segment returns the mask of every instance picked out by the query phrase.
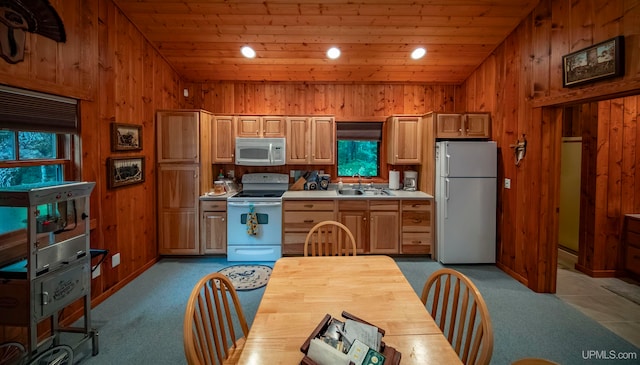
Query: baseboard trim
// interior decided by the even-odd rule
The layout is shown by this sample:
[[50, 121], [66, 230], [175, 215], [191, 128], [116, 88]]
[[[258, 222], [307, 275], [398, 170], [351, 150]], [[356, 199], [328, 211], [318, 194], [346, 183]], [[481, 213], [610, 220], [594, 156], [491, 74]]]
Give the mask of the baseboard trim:
[[595, 270], [588, 268], [576, 262], [575, 267], [577, 270], [582, 272], [591, 277], [598, 278], [616, 277], [620, 275], [619, 274], [617, 270]]
[[528, 287], [528, 280], [523, 276], [522, 276], [508, 267], [501, 263], [500, 262], [496, 262], [496, 266], [503, 271], [514, 278], [516, 280]]

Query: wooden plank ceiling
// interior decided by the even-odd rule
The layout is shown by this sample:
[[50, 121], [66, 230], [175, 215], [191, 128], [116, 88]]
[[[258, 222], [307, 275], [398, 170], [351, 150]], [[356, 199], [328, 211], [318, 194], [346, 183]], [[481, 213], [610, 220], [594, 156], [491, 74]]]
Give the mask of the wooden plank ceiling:
[[[183, 78], [187, 82], [242, 81], [345, 82], [462, 83], [507, 36], [536, 5], [537, 0], [242, 0], [114, 0], [117, 5]], [[240, 54], [240, 47], [249, 45], [258, 53], [255, 59], [247, 59]], [[411, 51], [419, 46], [427, 48], [427, 55], [418, 61], [410, 58]], [[343, 55], [337, 60], [327, 59], [326, 52], [332, 45], [341, 49]]]

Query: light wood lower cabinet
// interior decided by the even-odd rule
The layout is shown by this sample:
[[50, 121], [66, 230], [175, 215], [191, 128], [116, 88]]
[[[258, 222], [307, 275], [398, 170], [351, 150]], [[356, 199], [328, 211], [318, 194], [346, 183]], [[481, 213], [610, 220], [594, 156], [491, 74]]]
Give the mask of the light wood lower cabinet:
[[357, 198], [356, 199], [320, 200], [303, 201], [297, 200], [284, 200], [283, 221], [283, 255], [302, 255], [304, 242], [307, 234], [314, 225], [325, 220], [336, 220], [346, 225], [352, 233], [356, 241], [357, 254], [385, 254], [396, 255], [400, 254], [417, 255], [433, 254], [432, 246], [433, 238], [433, 200], [427, 200], [373, 199]]
[[356, 242], [356, 250], [357, 254], [369, 253], [369, 221], [368, 200], [340, 200], [338, 203], [338, 221], [347, 226], [353, 235]]
[[302, 255], [304, 243], [306, 239], [307, 234], [313, 226], [322, 221], [329, 220], [335, 220], [335, 202], [332, 200], [294, 200], [288, 201], [286, 199], [283, 203], [283, 245], [282, 249], [283, 255]]
[[433, 254], [432, 246], [433, 242], [433, 205], [431, 200], [422, 200], [408, 201], [406, 200], [402, 202], [402, 211], [401, 209], [402, 221], [401, 242], [400, 253], [405, 254]]
[[200, 201], [201, 218], [200, 227], [200, 252], [203, 254], [226, 254], [227, 242], [227, 209], [225, 200], [217, 201]]
[[196, 164], [158, 164], [158, 210], [159, 254], [199, 254], [198, 227], [199, 177], [200, 166]]
[[356, 239], [357, 253], [364, 254], [368, 253], [377, 254], [399, 254], [399, 220], [398, 216], [399, 204], [398, 200], [371, 200], [355, 199], [353, 200], [341, 200], [337, 203], [339, 207], [338, 220], [349, 228]]

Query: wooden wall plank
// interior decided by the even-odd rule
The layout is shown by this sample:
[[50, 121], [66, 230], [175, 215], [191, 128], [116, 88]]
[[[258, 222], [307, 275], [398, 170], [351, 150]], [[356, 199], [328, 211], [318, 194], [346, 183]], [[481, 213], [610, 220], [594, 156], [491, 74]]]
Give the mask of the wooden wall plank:
[[[548, 246], [540, 248], [540, 243], [554, 238], [549, 230], [533, 231], [535, 225], [547, 225], [554, 220], [542, 210], [553, 209], [553, 184], [549, 183], [540, 188], [537, 181], [544, 181], [543, 176], [558, 174], [556, 146], [549, 139], [556, 135], [562, 121], [549, 111], [534, 112], [539, 107], [589, 103], [579, 109], [583, 124], [583, 173], [581, 226], [587, 227], [582, 231], [578, 267], [592, 275], [614, 275], [618, 269], [617, 257], [619, 246], [619, 216], [623, 214], [622, 201], [633, 201], [636, 209], [636, 194], [630, 196], [630, 188], [637, 192], [640, 181], [635, 164], [628, 160], [632, 155], [637, 160], [639, 154], [636, 146], [639, 134], [636, 127], [628, 136], [624, 135], [634, 117], [630, 111], [634, 104], [625, 97], [623, 106], [594, 100], [640, 93], [640, 2], [633, 0], [596, 2], [587, 0], [541, 0], [533, 12], [492, 54], [493, 59], [488, 59], [456, 90], [464, 96], [457, 105], [478, 106], [486, 99], [487, 91], [495, 91], [496, 103], [488, 109], [492, 115], [492, 137], [499, 144], [499, 179], [512, 177], [512, 190], [499, 190], [498, 265], [536, 291], [553, 291], [554, 273], [534, 272], [532, 264], [543, 262], [550, 264], [553, 253]], [[625, 35], [626, 63], [625, 76], [568, 89], [562, 87], [562, 56], [618, 34]], [[518, 168], [513, 167], [510, 145], [523, 133], [527, 133], [528, 149], [526, 160]], [[542, 194], [539, 208], [524, 207], [529, 201], [521, 194], [526, 191]], [[490, 68], [495, 71], [495, 84], [478, 82], [486, 79]], [[611, 118], [612, 107], [615, 115], [624, 107], [624, 116]], [[541, 157], [541, 165], [530, 161]], [[550, 148], [541, 155], [534, 151]], [[527, 250], [528, 243], [539, 247]], [[539, 115], [542, 123], [533, 122]]]

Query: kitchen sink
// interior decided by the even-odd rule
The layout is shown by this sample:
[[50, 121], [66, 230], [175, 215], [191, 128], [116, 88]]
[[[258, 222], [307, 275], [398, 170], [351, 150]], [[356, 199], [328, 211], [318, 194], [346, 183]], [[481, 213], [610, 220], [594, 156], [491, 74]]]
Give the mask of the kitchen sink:
[[344, 189], [342, 190], [338, 190], [338, 194], [342, 195], [359, 196], [363, 195], [368, 196], [378, 196], [382, 195], [386, 196], [390, 196], [394, 195], [387, 190], [385, 189]]
[[338, 190], [338, 193], [341, 195], [363, 195], [363, 191], [362, 190], [354, 189], [341, 189], [343, 190]]

